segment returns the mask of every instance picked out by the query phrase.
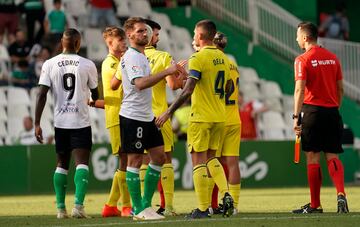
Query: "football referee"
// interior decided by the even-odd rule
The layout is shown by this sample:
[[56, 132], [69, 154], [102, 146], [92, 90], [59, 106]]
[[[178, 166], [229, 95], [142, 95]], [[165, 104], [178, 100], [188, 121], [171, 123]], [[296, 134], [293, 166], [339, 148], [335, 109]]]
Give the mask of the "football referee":
[[[306, 153], [308, 182], [310, 188], [311, 202], [303, 206], [299, 209], [293, 211], [293, 213], [323, 213], [320, 200], [320, 190], [322, 182], [322, 176], [320, 164], [320, 151], [324, 152], [327, 163], [329, 174], [337, 190], [337, 213], [349, 213], [344, 186], [344, 169], [342, 163], [339, 159], [338, 154], [343, 152], [341, 145], [341, 141], [343, 129], [343, 123], [339, 111], [343, 94], [343, 87], [341, 67], [336, 55], [317, 44], [318, 29], [315, 25], [309, 22], [303, 22], [298, 25], [296, 41], [305, 52], [295, 59], [294, 68], [295, 73], [294, 112], [293, 116], [294, 122], [294, 130], [297, 135], [301, 135], [302, 141], [302, 148]], [[302, 126], [297, 126], [297, 121], [301, 113], [303, 117]]]

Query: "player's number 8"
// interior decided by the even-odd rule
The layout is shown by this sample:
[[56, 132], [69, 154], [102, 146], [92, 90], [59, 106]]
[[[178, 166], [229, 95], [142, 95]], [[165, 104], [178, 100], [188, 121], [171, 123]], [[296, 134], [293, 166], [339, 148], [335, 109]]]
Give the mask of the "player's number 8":
[[143, 134], [143, 128], [142, 127], [138, 127], [137, 130], [137, 138], [142, 138]]
[[75, 75], [71, 73], [67, 73], [63, 75], [63, 86], [65, 90], [71, 92], [68, 95], [67, 100], [71, 100], [73, 97], [75, 90]]

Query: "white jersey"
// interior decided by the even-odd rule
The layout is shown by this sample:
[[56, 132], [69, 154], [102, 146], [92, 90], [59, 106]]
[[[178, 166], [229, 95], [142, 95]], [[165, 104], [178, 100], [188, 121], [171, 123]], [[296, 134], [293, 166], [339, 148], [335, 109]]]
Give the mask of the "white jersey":
[[58, 128], [69, 129], [76, 129], [90, 126], [89, 112], [87, 103], [89, 98], [90, 93], [89, 88], [92, 89], [96, 88], [98, 83], [98, 77], [97, 70], [93, 62], [76, 54], [60, 54], [46, 61], [43, 65], [39, 81], [39, 85], [44, 85], [50, 87], [54, 96], [54, 126]]
[[124, 95], [121, 107], [120, 114], [122, 116], [131, 119], [146, 122], [150, 122], [154, 119], [154, 115], [152, 109], [152, 92], [151, 88], [144, 89], [140, 91], [135, 87], [134, 80], [136, 78], [147, 76], [149, 76], [151, 71], [149, 63], [145, 55], [141, 53], [135, 49], [130, 47], [126, 52], [122, 58], [121, 63], [122, 80], [123, 90]]

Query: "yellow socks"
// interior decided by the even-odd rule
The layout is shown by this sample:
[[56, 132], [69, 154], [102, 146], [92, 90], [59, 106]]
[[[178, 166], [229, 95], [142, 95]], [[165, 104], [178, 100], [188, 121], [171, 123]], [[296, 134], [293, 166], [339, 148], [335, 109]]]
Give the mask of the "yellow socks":
[[214, 189], [215, 183], [212, 177], [210, 176], [208, 176], [208, 206], [210, 207], [212, 203], [212, 194]]
[[229, 184], [229, 192], [234, 201], [234, 208], [238, 209], [238, 205], [240, 192], [241, 184]]
[[161, 183], [163, 188], [165, 200], [165, 205], [166, 209], [168, 207], [172, 209], [173, 207], [174, 186], [174, 174], [173, 165], [170, 163], [166, 163], [168, 164], [164, 164], [161, 171]]
[[121, 201], [122, 207], [131, 207], [130, 196], [126, 182], [126, 171], [117, 171], [120, 173], [116, 176], [118, 176], [118, 185], [119, 185]]
[[116, 207], [117, 205], [117, 203], [120, 197], [120, 193], [118, 181], [118, 178], [120, 174], [120, 171], [118, 170], [116, 170], [115, 175], [114, 173], [111, 189], [108, 200], [106, 204], [109, 206]]
[[206, 165], [209, 172], [217, 186], [218, 186], [221, 197], [223, 197], [225, 193], [229, 191], [226, 176], [223, 168], [221, 164], [216, 157], [208, 160]]
[[199, 208], [201, 211], [205, 211], [208, 207], [209, 196], [208, 195], [208, 178], [207, 169], [205, 164], [200, 164], [202, 165], [198, 165], [193, 168], [193, 177], [195, 192], [198, 199]]
[[144, 181], [146, 173], [148, 166], [149, 165], [143, 164], [142, 164], [140, 168], [139, 175], [140, 180], [141, 192], [142, 196], [144, 193]]

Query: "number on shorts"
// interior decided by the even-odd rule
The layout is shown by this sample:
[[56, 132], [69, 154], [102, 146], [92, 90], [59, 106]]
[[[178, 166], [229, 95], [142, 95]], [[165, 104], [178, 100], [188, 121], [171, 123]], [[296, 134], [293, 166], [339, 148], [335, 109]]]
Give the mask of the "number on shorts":
[[143, 134], [143, 128], [142, 127], [138, 127], [137, 130], [137, 138], [142, 138]]
[[69, 92], [67, 99], [67, 100], [71, 100], [73, 97], [75, 90], [75, 75], [71, 73], [67, 73], [63, 75], [63, 86], [65, 90]]
[[225, 93], [224, 88], [224, 79], [225, 81], [224, 74], [225, 74], [224, 71], [218, 71], [215, 82], [215, 93], [220, 95], [220, 99], [222, 99], [223, 98]]

